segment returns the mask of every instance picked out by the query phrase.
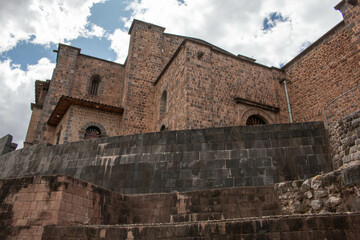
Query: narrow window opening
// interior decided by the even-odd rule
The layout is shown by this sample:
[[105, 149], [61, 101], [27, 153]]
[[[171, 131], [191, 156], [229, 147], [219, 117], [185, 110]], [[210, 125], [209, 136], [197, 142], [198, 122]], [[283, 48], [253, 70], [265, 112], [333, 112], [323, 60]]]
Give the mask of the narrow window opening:
[[265, 120], [259, 115], [253, 115], [249, 117], [246, 122], [246, 125], [262, 125], [266, 124]]
[[90, 93], [90, 95], [96, 96], [98, 93], [98, 88], [100, 81], [100, 76], [98, 75], [94, 75], [91, 79]]
[[60, 140], [61, 133], [62, 129], [62, 126], [61, 126], [56, 136], [57, 136], [56, 140], [56, 144], [59, 144]]
[[162, 93], [160, 101], [160, 117], [164, 115], [162, 114], [165, 114], [167, 110], [167, 92], [166, 90]]
[[85, 134], [84, 138], [85, 140], [90, 139], [100, 138], [101, 136], [101, 132], [99, 128], [95, 126], [91, 126], [87, 128]]

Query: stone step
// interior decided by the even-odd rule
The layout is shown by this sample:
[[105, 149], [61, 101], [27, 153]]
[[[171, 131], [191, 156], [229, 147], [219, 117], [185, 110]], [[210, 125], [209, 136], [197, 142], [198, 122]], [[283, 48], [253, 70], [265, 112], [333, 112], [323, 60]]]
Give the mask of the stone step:
[[41, 238], [45, 240], [82, 239], [172, 239], [241, 239], [245, 240], [250, 239], [259, 239], [304, 240], [324, 239], [331, 240], [355, 240], [359, 239], [360, 213], [357, 213], [347, 213], [316, 215], [304, 215], [278, 216], [254, 218], [236, 219], [230, 219], [215, 221], [206, 221], [166, 224], [150, 224], [128, 225], [94, 226], [48, 226], [44, 227]]

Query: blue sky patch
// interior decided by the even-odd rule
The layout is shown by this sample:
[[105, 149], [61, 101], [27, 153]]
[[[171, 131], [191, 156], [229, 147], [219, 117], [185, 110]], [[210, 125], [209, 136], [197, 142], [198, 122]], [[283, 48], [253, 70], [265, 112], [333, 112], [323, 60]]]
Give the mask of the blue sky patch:
[[76, 39], [71, 41], [71, 46], [81, 48], [81, 53], [87, 55], [111, 61], [115, 61], [116, 57], [116, 53], [109, 49], [111, 43], [108, 39], [104, 38], [100, 38], [94, 37], [90, 38], [80, 37]]
[[89, 21], [107, 30], [107, 31], [112, 33], [115, 29], [119, 28], [123, 29], [123, 25], [122, 18], [129, 18], [132, 12], [130, 10], [126, 10], [127, 3], [122, 1], [107, 1], [107, 2], [99, 4], [95, 4], [91, 9], [91, 16], [89, 17]]
[[280, 22], [285, 22], [289, 20], [289, 18], [284, 18], [281, 13], [277, 12], [272, 12], [274, 13], [270, 13], [268, 17], [266, 17], [263, 21], [263, 25], [262, 30], [267, 31], [273, 28]]
[[0, 61], [3, 61], [7, 59], [11, 59], [12, 64], [21, 64], [20, 69], [27, 71], [27, 65], [33, 65], [37, 64], [40, 59], [44, 57], [48, 58], [52, 62], [56, 62], [56, 54], [52, 51], [59, 48], [57, 44], [50, 44], [48, 47], [43, 45], [33, 44], [26, 41], [20, 41], [16, 47], [6, 52], [0, 53]]

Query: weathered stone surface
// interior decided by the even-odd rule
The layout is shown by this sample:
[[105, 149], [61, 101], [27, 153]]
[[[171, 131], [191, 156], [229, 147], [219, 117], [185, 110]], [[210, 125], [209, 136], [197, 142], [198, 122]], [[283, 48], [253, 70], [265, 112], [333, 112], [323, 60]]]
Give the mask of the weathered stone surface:
[[0, 139], [0, 156], [9, 152], [16, 150], [17, 144], [13, 143], [12, 142], [12, 136], [8, 134], [1, 138]]
[[321, 239], [336, 240], [340, 239], [349, 240], [358, 240], [358, 235], [359, 213], [344, 214], [328, 214], [320, 216], [313, 215], [276, 217], [264, 218], [227, 220], [219, 221], [192, 222], [177, 224], [149, 225], [100, 226], [75, 226], [71, 227], [49, 226], [44, 227], [43, 239], [48, 240], [90, 238], [99, 239], [101, 232], [104, 239], [130, 239], [126, 237], [137, 239], [215, 239], [219, 240], [224, 239], [290, 239], [295, 240], [312, 239]]
[[[162, 132], [112, 137], [51, 146], [41, 144], [9, 153], [0, 157], [0, 178], [17, 177], [27, 175], [43, 175], [62, 174], [72, 176], [106, 188], [123, 193], [148, 193], [199, 190], [204, 189], [249, 186], [270, 186], [277, 182], [311, 177], [322, 172], [332, 171], [330, 154], [326, 144], [326, 133], [322, 122], [302, 123], [256, 126], [247, 126]], [[298, 144], [306, 140], [314, 143], [310, 153], [303, 150], [307, 145]], [[293, 182], [297, 186], [303, 182]]]
[[[284, 214], [305, 213], [318, 213], [341, 212], [358, 211], [360, 200], [359, 185], [360, 187], [360, 178], [359, 174], [360, 170], [360, 164], [325, 174], [319, 175], [312, 178], [306, 180], [305, 179], [301, 185], [298, 180], [291, 182], [283, 182], [274, 185], [282, 205], [282, 210]], [[309, 185], [311, 181], [311, 189], [309, 190]]]
[[330, 145], [332, 149], [333, 163], [335, 169], [342, 167], [344, 164], [349, 165], [356, 162], [360, 160], [360, 126], [358, 123], [360, 120], [360, 111], [357, 111], [329, 125], [328, 132], [329, 133]]

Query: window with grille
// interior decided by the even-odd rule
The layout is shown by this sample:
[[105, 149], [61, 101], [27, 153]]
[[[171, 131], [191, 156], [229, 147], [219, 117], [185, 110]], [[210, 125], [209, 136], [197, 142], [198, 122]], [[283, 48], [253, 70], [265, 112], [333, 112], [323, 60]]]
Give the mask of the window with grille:
[[261, 125], [266, 124], [265, 120], [259, 115], [253, 115], [249, 117], [246, 122], [246, 125]]
[[91, 126], [86, 129], [84, 138], [85, 140], [90, 139], [100, 138], [101, 136], [101, 132], [99, 128], [95, 126]]

